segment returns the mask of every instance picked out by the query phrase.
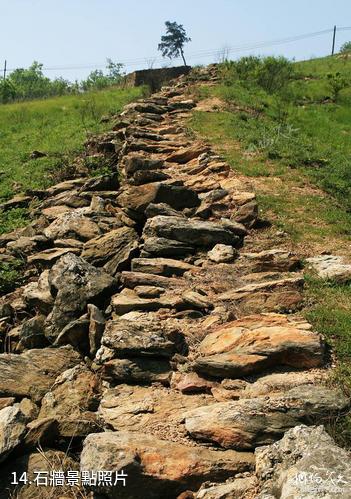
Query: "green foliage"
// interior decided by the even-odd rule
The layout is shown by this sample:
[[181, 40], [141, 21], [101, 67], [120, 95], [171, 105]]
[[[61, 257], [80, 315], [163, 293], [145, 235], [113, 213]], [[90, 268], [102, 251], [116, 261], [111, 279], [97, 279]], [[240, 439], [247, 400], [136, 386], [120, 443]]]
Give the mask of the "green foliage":
[[346, 42], [342, 45], [340, 49], [340, 53], [344, 54], [346, 53], [350, 53], [351, 51], [351, 41], [347, 41], [349, 42]]
[[13, 260], [10, 262], [0, 262], [0, 294], [4, 294], [8, 293], [12, 291], [17, 287], [22, 284], [23, 280], [21, 272], [24, 263], [20, 260]]
[[29, 218], [28, 217], [28, 213], [27, 209], [23, 208], [16, 208], [0, 213], [0, 234], [11, 232], [15, 229], [25, 226], [28, 222]]
[[335, 103], [337, 101], [341, 91], [342, 90], [350, 86], [350, 81], [346, 78], [343, 76], [341, 72], [337, 72], [333, 73], [328, 73], [327, 76], [328, 85], [332, 93], [332, 98]]
[[105, 74], [103, 71], [99, 70], [92, 71], [87, 78], [87, 79], [82, 81], [80, 86], [82, 90], [86, 91], [93, 90], [100, 90], [107, 87], [120, 84], [125, 74], [123, 70], [124, 65], [120, 63], [114, 63], [111, 59], [107, 59], [107, 71]]
[[158, 50], [162, 52], [162, 57], [169, 57], [170, 59], [179, 57], [181, 55], [185, 66], [186, 64], [184, 53], [184, 44], [190, 42], [191, 38], [187, 37], [186, 31], [182, 25], [175, 22], [165, 21], [166, 31], [166, 35], [161, 36], [161, 42], [158, 46]]
[[0, 102], [3, 103], [7, 103], [14, 99], [16, 96], [16, 89], [12, 82], [8, 79], [1, 78], [0, 81]]

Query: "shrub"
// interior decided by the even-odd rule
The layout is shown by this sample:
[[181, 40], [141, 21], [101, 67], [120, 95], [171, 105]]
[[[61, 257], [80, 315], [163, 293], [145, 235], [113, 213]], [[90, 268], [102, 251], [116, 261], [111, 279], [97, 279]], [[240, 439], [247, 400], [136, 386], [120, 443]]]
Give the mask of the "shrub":
[[341, 91], [342, 90], [348, 87], [350, 83], [348, 79], [343, 76], [340, 72], [335, 72], [337, 73], [331, 73], [327, 74], [327, 78], [329, 89], [331, 90], [332, 96], [333, 101], [336, 102], [337, 101]]
[[342, 45], [340, 49], [340, 53], [344, 54], [347, 53], [351, 53], [351, 41], [347, 41], [349, 42], [346, 42]]
[[283, 57], [271, 57], [273, 56], [263, 59], [262, 64], [257, 67], [257, 82], [267, 93], [274, 93], [282, 90], [288, 84], [295, 74], [293, 63]]

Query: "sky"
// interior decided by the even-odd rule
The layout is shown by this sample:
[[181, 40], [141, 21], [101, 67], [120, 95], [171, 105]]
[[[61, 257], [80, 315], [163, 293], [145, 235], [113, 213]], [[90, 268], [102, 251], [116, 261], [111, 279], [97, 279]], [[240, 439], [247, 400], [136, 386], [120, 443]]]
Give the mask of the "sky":
[[[281, 55], [299, 60], [327, 55], [331, 52], [332, 32], [301, 40], [256, 48], [251, 48], [255, 44], [260, 44], [331, 29], [336, 25], [340, 27], [351, 27], [351, 0], [123, 0], [0, 0], [0, 69], [6, 58], [8, 68], [27, 67], [35, 60], [44, 64], [45, 74], [51, 77], [62, 77], [72, 80], [85, 78], [92, 69], [103, 69], [107, 58], [111, 58], [115, 62], [123, 62], [127, 72], [152, 66], [181, 65], [180, 59], [170, 63], [169, 59], [163, 59], [157, 48], [161, 36], [165, 30], [164, 23], [168, 20], [183, 24], [192, 41], [184, 48], [187, 61], [190, 65], [218, 62], [224, 49], [230, 47], [229, 58], [234, 59], [249, 54], [266, 55], [270, 54]], [[345, 41], [351, 40], [351, 29], [337, 32], [336, 49]]]

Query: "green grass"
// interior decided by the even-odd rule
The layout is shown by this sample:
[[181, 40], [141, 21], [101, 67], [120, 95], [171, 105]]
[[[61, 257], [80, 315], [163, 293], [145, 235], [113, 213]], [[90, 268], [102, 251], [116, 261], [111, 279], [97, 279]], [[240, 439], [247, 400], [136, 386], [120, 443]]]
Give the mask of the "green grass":
[[[55, 174], [69, 167], [74, 157], [82, 151], [87, 132], [98, 132], [103, 131], [106, 125], [100, 123], [101, 117], [108, 114], [118, 113], [124, 105], [142, 96], [146, 89], [140, 88], [121, 89], [116, 87], [80, 95], [65, 96], [43, 100], [36, 100], [28, 102], [0, 105], [0, 200], [7, 199], [15, 193], [21, 193], [28, 189], [40, 189], [48, 187], [55, 180]], [[13, 210], [0, 215], [0, 233], [5, 232], [24, 225], [27, 221], [25, 210]], [[47, 156], [42, 158], [31, 160], [30, 155], [33, 150], [44, 152]]]

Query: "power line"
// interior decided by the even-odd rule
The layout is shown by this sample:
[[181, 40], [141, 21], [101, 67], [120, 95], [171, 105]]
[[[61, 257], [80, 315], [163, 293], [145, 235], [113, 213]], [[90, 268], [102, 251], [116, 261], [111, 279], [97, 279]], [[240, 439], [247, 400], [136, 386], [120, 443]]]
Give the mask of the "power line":
[[[228, 54], [240, 53], [240, 52], [262, 48], [268, 48], [274, 46], [281, 45], [320, 36], [333, 32], [335, 28], [328, 29], [289, 37], [266, 41], [254, 42], [233, 46], [226, 46], [225, 49]], [[43, 67], [44, 72], [45, 71], [85, 70], [105, 68], [107, 64], [98, 63], [96, 64], [61, 66]], [[162, 62], [165, 60], [160, 57], [145, 57], [141, 58], [129, 59], [118, 61], [125, 66], [135, 66], [144, 63], [148, 60], [150, 60], [154, 63]], [[217, 49], [211, 49], [203, 50], [187, 54], [189, 59], [200, 58], [209, 58], [217, 55], [223, 50], [219, 48]], [[339, 27], [337, 31], [346, 31], [351, 30], [351, 27]], [[17, 68], [6, 69], [9, 72], [13, 71]]]

